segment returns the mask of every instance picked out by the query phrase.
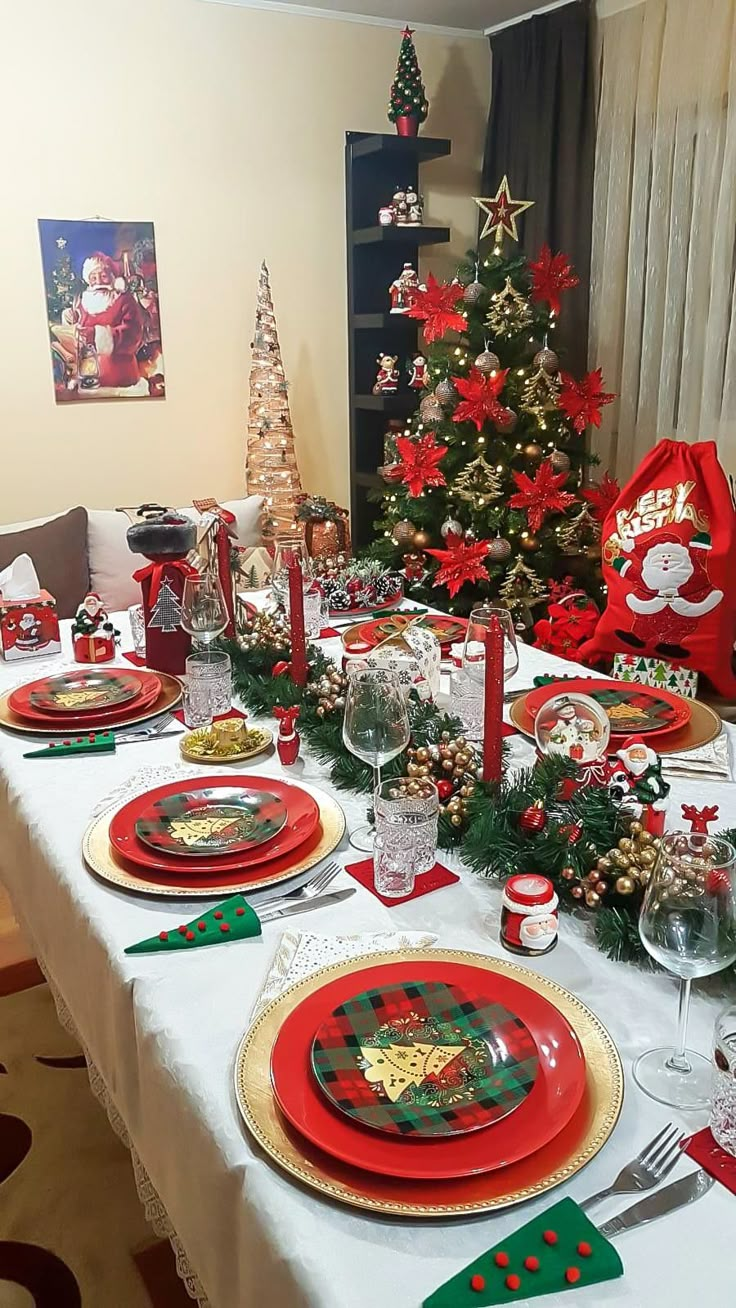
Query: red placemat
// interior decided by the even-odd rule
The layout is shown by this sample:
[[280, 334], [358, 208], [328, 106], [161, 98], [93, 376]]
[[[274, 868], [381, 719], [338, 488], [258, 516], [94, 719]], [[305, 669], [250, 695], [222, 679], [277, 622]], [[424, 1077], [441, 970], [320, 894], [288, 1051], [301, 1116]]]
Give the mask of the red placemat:
[[[228, 720], [234, 718], [247, 719], [247, 714], [233, 707], [227, 713], [217, 716], [212, 720], [216, 722]], [[172, 710], [172, 714], [185, 726], [184, 712], [182, 708]]]
[[688, 1155], [716, 1180], [736, 1195], [736, 1158], [720, 1147], [708, 1127], [691, 1136], [683, 1151]]
[[374, 871], [373, 859], [369, 858], [359, 863], [347, 865], [344, 870], [388, 907], [400, 905], [438, 889], [459, 881], [459, 877], [438, 863], [428, 872], [416, 877], [414, 889], [410, 894], [397, 898], [386, 897], [378, 893], [373, 885]]
[[130, 651], [128, 652], [123, 652], [122, 657], [137, 667], [146, 667], [145, 660], [134, 651]]

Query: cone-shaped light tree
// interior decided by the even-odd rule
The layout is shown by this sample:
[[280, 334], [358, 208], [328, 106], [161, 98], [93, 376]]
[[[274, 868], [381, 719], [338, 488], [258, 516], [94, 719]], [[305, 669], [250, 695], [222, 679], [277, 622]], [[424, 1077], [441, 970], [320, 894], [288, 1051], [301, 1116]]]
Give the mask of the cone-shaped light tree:
[[248, 494], [264, 495], [271, 533], [296, 528], [297, 498], [302, 490], [297, 461], [288, 397], [288, 386], [283, 367], [267, 266], [264, 260], [261, 266], [258, 285], [255, 328], [252, 344], [246, 465], [246, 486]]

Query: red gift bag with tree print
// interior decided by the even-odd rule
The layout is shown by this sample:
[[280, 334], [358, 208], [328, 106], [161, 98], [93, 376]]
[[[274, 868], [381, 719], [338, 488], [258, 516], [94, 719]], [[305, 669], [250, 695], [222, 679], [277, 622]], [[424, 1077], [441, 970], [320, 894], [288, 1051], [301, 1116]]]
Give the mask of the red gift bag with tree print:
[[634, 651], [646, 657], [660, 657], [688, 667], [707, 677], [722, 696], [736, 695], [732, 659], [736, 626], [736, 513], [729, 483], [719, 462], [714, 442], [689, 443], [663, 439], [650, 451], [607, 514], [602, 531], [603, 580], [608, 586], [607, 606], [592, 638], [581, 647], [580, 656], [585, 662], [603, 654]]

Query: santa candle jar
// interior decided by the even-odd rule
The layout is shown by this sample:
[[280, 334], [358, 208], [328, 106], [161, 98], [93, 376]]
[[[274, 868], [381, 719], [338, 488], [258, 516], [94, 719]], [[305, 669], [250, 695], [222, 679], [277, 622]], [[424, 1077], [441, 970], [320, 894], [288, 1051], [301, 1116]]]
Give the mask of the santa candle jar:
[[511, 952], [528, 956], [548, 953], [556, 946], [558, 937], [558, 899], [551, 880], [536, 874], [522, 874], [510, 877], [504, 887], [501, 916], [500, 939], [503, 946]]

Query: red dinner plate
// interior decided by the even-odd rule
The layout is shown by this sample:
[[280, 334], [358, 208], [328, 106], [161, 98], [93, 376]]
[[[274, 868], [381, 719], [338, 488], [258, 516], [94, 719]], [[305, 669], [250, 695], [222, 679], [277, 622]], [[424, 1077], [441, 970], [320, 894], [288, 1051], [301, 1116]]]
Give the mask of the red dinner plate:
[[33, 708], [30, 703], [30, 694], [33, 689], [33, 684], [19, 687], [8, 696], [8, 706], [15, 713], [27, 721], [51, 724], [62, 729], [67, 727], [71, 730], [89, 727], [94, 723], [122, 724], [131, 717], [136, 717], [159, 697], [161, 690], [161, 683], [158, 677], [150, 673], [138, 674], [143, 684], [142, 690], [136, 698], [127, 702], [123, 705], [88, 711], [82, 714], [54, 712], [53, 714]]
[[[277, 1104], [288, 1121], [313, 1144], [350, 1166], [408, 1180], [453, 1179], [498, 1169], [518, 1161], [545, 1145], [566, 1127], [582, 1100], [586, 1082], [584, 1055], [577, 1036], [562, 1014], [547, 1000], [513, 978], [493, 975], [469, 964], [407, 963], [376, 966], [338, 978], [302, 1001], [285, 1020], [274, 1043], [271, 1060], [271, 1080]], [[360, 991], [417, 979], [418, 969], [422, 980], [451, 983], [490, 995], [515, 1013], [528, 1026], [539, 1052], [539, 1067], [533, 1088], [522, 1104], [510, 1116], [471, 1134], [443, 1139], [397, 1139], [360, 1126], [331, 1108], [310, 1070], [311, 1050], [315, 1031], [336, 1007]]]
[[[524, 701], [524, 708], [532, 722], [547, 700], [555, 696], [569, 693], [589, 695], [599, 702], [608, 715], [612, 736], [624, 737], [645, 733], [659, 737], [680, 729], [690, 720], [690, 707], [686, 700], [665, 690], [638, 684], [598, 678], [579, 678], [551, 683], [528, 692]], [[611, 715], [605, 699], [611, 695], [630, 700], [636, 709], [636, 699], [644, 715], [639, 723], [634, 715], [626, 725], [620, 725]]]
[[264, 790], [282, 798], [287, 808], [287, 825], [266, 844], [247, 853], [223, 854], [194, 860], [150, 848], [137, 839], [135, 826], [155, 800], [181, 792], [183, 788], [181, 781], [158, 787], [134, 798], [114, 815], [110, 823], [110, 842], [114, 849], [128, 861], [159, 873], [167, 873], [178, 882], [184, 873], [195, 884], [202, 884], [201, 875], [233, 872], [242, 880], [243, 870], [274, 860], [282, 860], [313, 835], [319, 820], [319, 806], [312, 796], [297, 786], [266, 777], [236, 776], [205, 776], [192, 781], [192, 788], [200, 789], [232, 788], [238, 784], [249, 790]]

